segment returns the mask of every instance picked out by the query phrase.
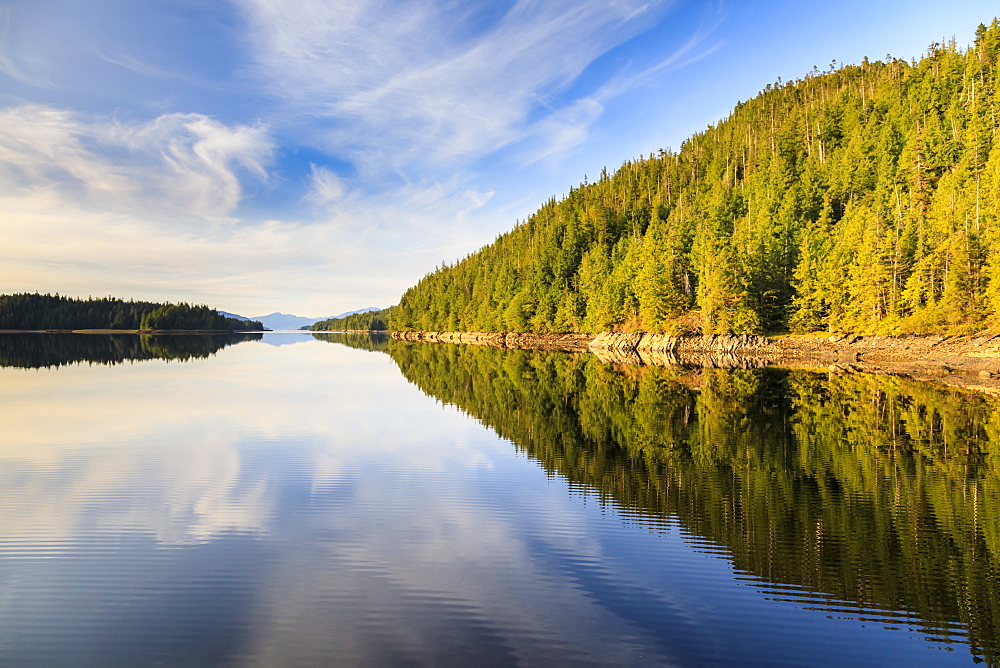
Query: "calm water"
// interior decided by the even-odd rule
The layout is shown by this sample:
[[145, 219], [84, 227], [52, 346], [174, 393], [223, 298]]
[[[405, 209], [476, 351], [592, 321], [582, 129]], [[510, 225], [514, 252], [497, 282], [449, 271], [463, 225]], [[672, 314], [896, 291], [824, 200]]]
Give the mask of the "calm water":
[[0, 335], [0, 665], [302, 664], [856, 664], [933, 665], [999, 661], [1000, 638], [1000, 402], [977, 395], [885, 376], [819, 374], [802, 371], [613, 367], [592, 356], [295, 334], [246, 338], [53, 335]]

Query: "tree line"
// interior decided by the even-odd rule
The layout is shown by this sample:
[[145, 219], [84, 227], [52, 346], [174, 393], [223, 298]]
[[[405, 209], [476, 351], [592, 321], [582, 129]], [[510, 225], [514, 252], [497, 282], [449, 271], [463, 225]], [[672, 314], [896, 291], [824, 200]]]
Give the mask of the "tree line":
[[909, 61], [893, 58], [815, 69], [800, 80], [767, 86], [756, 98], [738, 104], [728, 117], [685, 141], [678, 152], [667, 150], [635, 160], [546, 202], [537, 212], [486, 247], [432, 273], [404, 293], [388, 325], [399, 330], [522, 331], [627, 331], [736, 333], [836, 331], [867, 333], [966, 333], [988, 329], [1000, 316], [1000, 144], [996, 139], [1000, 113], [997, 67], [1000, 50], [1000, 25], [995, 21], [977, 29], [974, 44], [963, 51], [953, 42], [932, 44], [922, 59]]
[[262, 331], [264, 326], [258, 321], [245, 321], [224, 316], [205, 305], [169, 304], [116, 299], [112, 297], [79, 299], [57, 295], [33, 293], [0, 295], [0, 329], [17, 330], [56, 330], [85, 329]]
[[314, 323], [310, 328], [314, 331], [385, 331], [390, 329], [390, 320], [393, 307], [380, 310], [353, 314], [340, 318], [332, 318]]

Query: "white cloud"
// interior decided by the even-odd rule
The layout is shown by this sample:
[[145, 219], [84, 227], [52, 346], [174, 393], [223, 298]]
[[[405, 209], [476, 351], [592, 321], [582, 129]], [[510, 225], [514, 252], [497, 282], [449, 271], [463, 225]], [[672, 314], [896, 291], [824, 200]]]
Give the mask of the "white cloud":
[[552, 114], [538, 123], [540, 131], [534, 142], [530, 142], [527, 149], [521, 153], [521, 162], [528, 164], [552, 156], [560, 154], [583, 142], [587, 138], [588, 128], [598, 119], [604, 108], [597, 100], [585, 98]]
[[311, 164], [311, 170], [308, 182], [308, 190], [306, 198], [319, 205], [329, 205], [339, 200], [345, 195], [346, 189], [341, 179], [327, 168]]
[[[142, 124], [90, 118], [41, 105], [0, 110], [0, 233], [0, 282], [5, 292], [49, 291], [78, 296], [111, 294], [128, 298], [203, 302], [232, 311], [270, 312], [278, 305], [290, 312], [328, 314], [372, 304], [387, 306], [417, 277], [445, 256], [467, 252], [478, 240], [464, 225], [461, 218], [485, 205], [493, 193], [474, 190], [458, 178], [409, 184], [389, 192], [364, 193], [322, 166], [311, 168], [308, 198], [321, 209], [317, 221], [284, 220], [242, 221], [229, 218], [242, 195], [241, 178], [265, 179], [272, 148], [263, 127], [227, 126], [199, 114], [168, 114]], [[205, 226], [206, 219], [232, 223]]]
[[[207, 303], [218, 308], [250, 315], [280, 310], [302, 314], [327, 315], [369, 305], [386, 306], [395, 303], [402, 291], [443, 259], [455, 259], [482, 242], [465, 217], [485, 206], [491, 196], [455, 181], [407, 186], [393, 192], [367, 196], [346, 189], [318, 222], [270, 220], [206, 226], [197, 218], [177, 218], [168, 211], [116, 212], [98, 204], [67, 201], [57, 187], [39, 188], [26, 192], [0, 193], [0, 211], [4, 211], [0, 249], [0, 284], [5, 292], [46, 291], [81, 297], [111, 295], [129, 298]], [[514, 217], [506, 211], [493, 212], [497, 228]]]
[[248, 17], [258, 73], [266, 89], [292, 113], [311, 115], [323, 121], [317, 137], [328, 149], [350, 154], [362, 170], [391, 165], [398, 170], [414, 163], [440, 166], [477, 158], [515, 142], [554, 131], [555, 138], [540, 143], [561, 147], [585, 137], [585, 124], [597, 118], [591, 115], [567, 134], [565, 124], [546, 122], [546, 118], [587, 102], [559, 101], [559, 95], [600, 55], [651, 26], [663, 13], [668, 3], [642, 0], [515, 2], [505, 14], [490, 21], [460, 3], [304, 0], [292, 6], [273, 0], [238, 0]]
[[231, 214], [242, 197], [241, 177], [245, 174], [264, 181], [273, 150], [265, 127], [242, 125], [227, 126], [202, 114], [166, 114], [147, 122], [128, 123], [104, 118], [95, 118], [48, 106], [30, 105], [0, 110], [0, 185], [9, 192], [48, 189], [58, 191], [66, 200], [97, 204], [109, 211], [164, 211], [219, 220]]

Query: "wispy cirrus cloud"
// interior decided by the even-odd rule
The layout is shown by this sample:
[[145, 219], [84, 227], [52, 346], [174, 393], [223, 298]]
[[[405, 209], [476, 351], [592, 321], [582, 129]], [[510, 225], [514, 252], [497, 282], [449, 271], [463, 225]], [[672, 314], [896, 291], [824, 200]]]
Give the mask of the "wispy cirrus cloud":
[[311, 164], [307, 187], [306, 199], [320, 206], [328, 206], [337, 202], [345, 196], [346, 190], [343, 180], [330, 170], [321, 166]]
[[110, 211], [163, 211], [217, 220], [230, 216], [239, 203], [246, 178], [264, 181], [274, 148], [264, 126], [226, 125], [202, 114], [166, 114], [145, 122], [123, 122], [40, 105], [27, 105], [0, 110], [0, 184], [9, 192], [27, 192], [37, 189], [49, 189], [60, 193], [69, 202], [97, 204]]
[[[632, 39], [661, 24], [676, 0], [517, 0], [467, 3], [456, 0], [233, 0], [207, 17], [202, 7], [179, 10], [169, 1], [136, 13], [121, 24], [150, 28], [150, 44], [120, 35], [119, 41], [103, 39], [117, 24], [97, 0], [85, 0], [57, 12], [0, 10], [0, 37], [10, 31], [12, 48], [0, 43], [0, 74], [37, 88], [0, 109], [0, 209], [8, 214], [0, 256], [0, 282], [5, 288], [179, 299], [204, 299], [233, 310], [330, 313], [368, 304], [388, 305], [420, 275], [489, 241], [537, 206], [536, 193], [511, 195], [510, 175], [538, 160], [564, 157], [586, 141], [614, 99], [640, 87], [649, 76], [697, 57], [705, 49], [698, 34], [682, 47], [635, 48]], [[547, 196], [565, 184], [537, 185]], [[87, 39], [69, 40], [79, 22]], [[528, 168], [518, 178], [527, 183], [539, 170]], [[205, 46], [203, 58], [188, 57], [196, 45]], [[45, 39], [31, 39], [46, 25]]]
[[555, 150], [580, 142], [596, 117], [595, 106], [584, 94], [566, 98], [565, 91], [596, 58], [655, 24], [671, 4], [647, 0], [512, 2], [504, 12], [488, 15], [457, 2], [397, 2], [392, 0], [302, 1], [293, 10], [273, 0], [237, 0], [247, 17], [256, 75], [288, 114], [312, 118], [315, 137], [329, 150], [348, 154], [362, 170], [386, 167], [404, 169], [415, 161], [423, 165], [451, 165], [478, 158], [510, 144], [530, 139]]
[[21, 59], [22, 63], [13, 57], [10, 38], [11, 26], [12, 7], [0, 7], [0, 73], [20, 82], [39, 87], [52, 87], [52, 83], [43, 72], [44, 68], [32, 59]]

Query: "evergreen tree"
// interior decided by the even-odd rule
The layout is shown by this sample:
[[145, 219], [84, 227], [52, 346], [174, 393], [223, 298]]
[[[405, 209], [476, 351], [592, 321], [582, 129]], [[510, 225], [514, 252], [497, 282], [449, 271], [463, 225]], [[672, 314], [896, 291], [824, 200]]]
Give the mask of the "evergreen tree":
[[767, 86], [756, 98], [739, 104], [727, 118], [685, 141], [679, 152], [665, 151], [635, 160], [546, 202], [536, 213], [486, 247], [425, 277], [402, 296], [392, 328], [482, 331], [673, 331], [700, 317], [707, 332], [823, 331], [960, 333], [995, 328], [1000, 317], [1000, 143], [996, 140], [1000, 106], [996, 67], [1000, 52], [1000, 25], [995, 21], [977, 30], [975, 43], [963, 52], [953, 43], [931, 45], [922, 60], [911, 62], [890, 58], [810, 72], [801, 80]]

